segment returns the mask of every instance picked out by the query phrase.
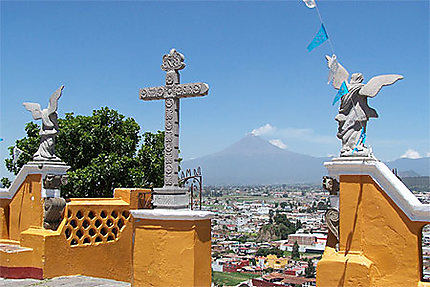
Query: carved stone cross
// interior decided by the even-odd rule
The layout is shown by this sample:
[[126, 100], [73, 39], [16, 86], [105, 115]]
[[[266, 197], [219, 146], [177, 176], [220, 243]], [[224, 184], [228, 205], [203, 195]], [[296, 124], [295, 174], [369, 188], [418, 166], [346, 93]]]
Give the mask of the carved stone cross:
[[145, 88], [139, 90], [139, 98], [145, 101], [156, 100], [165, 100], [165, 138], [164, 161], [164, 187], [160, 189], [154, 189], [154, 193], [153, 205], [157, 208], [185, 208], [188, 204], [188, 200], [185, 189], [178, 186], [178, 175], [179, 165], [178, 160], [179, 138], [179, 108], [180, 104], [179, 99], [190, 97], [200, 97], [208, 94], [209, 86], [205, 83], [196, 83], [180, 84], [180, 77], [179, 70], [185, 68], [184, 56], [173, 48], [169, 54], [164, 55], [161, 67], [162, 70], [166, 71], [166, 77], [165, 86]]

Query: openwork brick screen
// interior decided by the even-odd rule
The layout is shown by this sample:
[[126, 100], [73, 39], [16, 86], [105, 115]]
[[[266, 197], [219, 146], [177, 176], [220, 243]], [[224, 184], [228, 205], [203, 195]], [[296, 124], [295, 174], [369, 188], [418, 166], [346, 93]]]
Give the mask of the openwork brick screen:
[[121, 206], [103, 206], [103, 208], [95, 208], [79, 206], [69, 206], [67, 213], [67, 221], [64, 229], [64, 234], [71, 247], [79, 246], [83, 246], [103, 244], [112, 243], [118, 240], [123, 230], [130, 219], [130, 215], [129, 211]]

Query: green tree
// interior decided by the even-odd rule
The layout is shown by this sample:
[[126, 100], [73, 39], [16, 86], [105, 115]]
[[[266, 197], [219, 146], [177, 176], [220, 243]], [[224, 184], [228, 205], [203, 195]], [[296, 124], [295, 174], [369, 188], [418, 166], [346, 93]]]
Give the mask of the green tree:
[[2, 186], [7, 188], [10, 187], [11, 183], [11, 182], [8, 178], [4, 177], [0, 180], [0, 181], [2, 185]]
[[299, 246], [296, 240], [293, 246], [292, 253], [291, 255], [292, 259], [297, 260], [299, 260], [300, 259]]
[[305, 277], [308, 278], [315, 278], [315, 268], [313, 264], [313, 262], [311, 258], [310, 257], [307, 261], [308, 265], [305, 269]]
[[269, 212], [269, 224], [272, 224], [273, 222], [273, 216], [274, 212], [273, 209], [270, 209]]
[[302, 226], [302, 224], [300, 220], [298, 218], [295, 225], [295, 229], [297, 230], [301, 228]]
[[[164, 132], [153, 133], [144, 133], [143, 137], [139, 136], [140, 127], [134, 119], [125, 117], [114, 110], [106, 107], [93, 111], [92, 116], [76, 116], [72, 113], [66, 114], [64, 119], [58, 119], [60, 129], [56, 141], [56, 154], [67, 164], [71, 166], [68, 172], [69, 183], [62, 187], [62, 196], [67, 197], [111, 197], [114, 188], [123, 187], [161, 187], [163, 183], [164, 147]], [[40, 127], [33, 123], [28, 123], [25, 129], [27, 136], [16, 141], [16, 146], [24, 151], [15, 164], [11, 158], [5, 160], [7, 169], [16, 174], [25, 163], [31, 160], [33, 155], [38, 149], [40, 137], [38, 133]], [[13, 147], [9, 147], [10, 156], [13, 152]], [[142, 142], [139, 150], [138, 148], [141, 138]]]

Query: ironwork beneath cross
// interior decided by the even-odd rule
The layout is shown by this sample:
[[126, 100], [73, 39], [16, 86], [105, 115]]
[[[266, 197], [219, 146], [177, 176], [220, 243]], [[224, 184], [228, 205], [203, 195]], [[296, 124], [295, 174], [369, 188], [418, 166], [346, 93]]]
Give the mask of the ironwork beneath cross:
[[166, 71], [166, 77], [165, 86], [145, 88], [139, 90], [139, 98], [145, 101], [156, 100], [165, 100], [165, 137], [164, 160], [164, 188], [154, 189], [154, 196], [153, 205], [157, 208], [185, 208], [188, 204], [188, 199], [186, 195], [186, 189], [178, 187], [178, 183], [179, 157], [178, 153], [179, 147], [179, 113], [180, 99], [190, 97], [200, 97], [208, 94], [209, 86], [205, 83], [194, 83], [180, 84], [180, 77], [179, 70], [185, 68], [184, 56], [172, 48], [169, 54], [164, 55], [161, 69]]

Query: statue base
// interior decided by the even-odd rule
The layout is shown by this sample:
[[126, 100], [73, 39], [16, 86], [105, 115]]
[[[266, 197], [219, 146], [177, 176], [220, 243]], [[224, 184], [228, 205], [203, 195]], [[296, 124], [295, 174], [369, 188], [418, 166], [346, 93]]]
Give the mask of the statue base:
[[155, 209], [187, 209], [189, 202], [188, 189], [175, 186], [171, 187], [155, 188], [153, 190], [153, 197], [152, 204]]
[[60, 160], [56, 161], [48, 160], [34, 160], [27, 163], [29, 165], [36, 165], [41, 166], [43, 167], [44, 165], [57, 166], [66, 166], [68, 165], [64, 162]]

